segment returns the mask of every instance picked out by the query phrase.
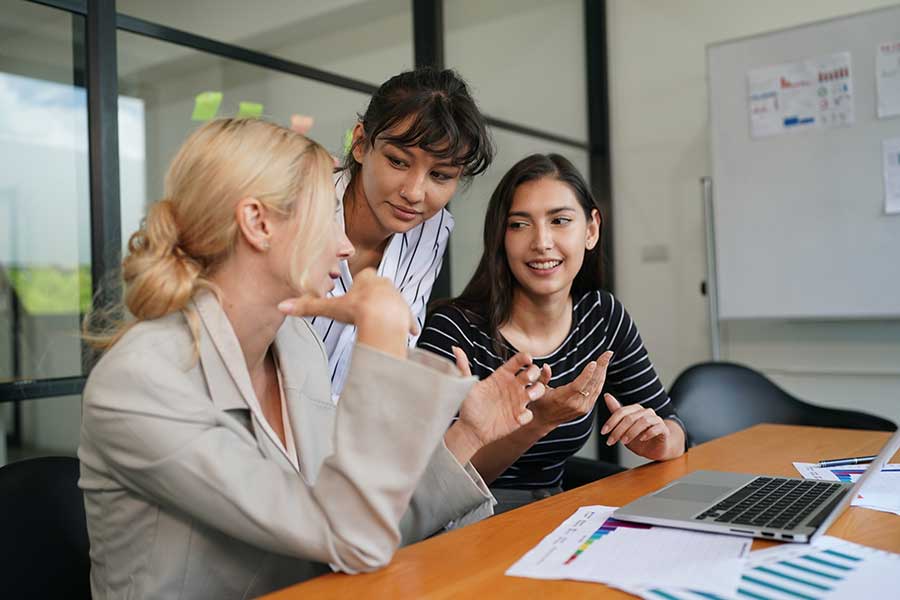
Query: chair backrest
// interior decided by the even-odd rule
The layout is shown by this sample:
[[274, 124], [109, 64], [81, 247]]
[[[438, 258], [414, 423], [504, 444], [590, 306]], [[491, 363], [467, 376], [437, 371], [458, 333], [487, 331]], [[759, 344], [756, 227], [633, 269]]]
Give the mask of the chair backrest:
[[14, 462], [0, 468], [0, 561], [5, 575], [0, 596], [4, 598], [47, 598], [90, 599], [90, 573], [89, 542], [82, 494], [77, 485], [79, 474], [79, 461], [70, 457], [44, 457]]
[[679, 416], [686, 424], [691, 443], [698, 444], [763, 422], [813, 426], [894, 431], [897, 427], [892, 421], [863, 412], [828, 408], [807, 403], [787, 393], [759, 372], [742, 365], [724, 362], [706, 362], [687, 368], [673, 383], [670, 394]]

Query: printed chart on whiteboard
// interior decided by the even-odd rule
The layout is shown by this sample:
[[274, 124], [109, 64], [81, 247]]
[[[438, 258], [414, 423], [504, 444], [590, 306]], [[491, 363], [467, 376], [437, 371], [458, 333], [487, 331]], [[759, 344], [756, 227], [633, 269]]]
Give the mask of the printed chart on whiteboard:
[[900, 115], [900, 41], [891, 41], [879, 44], [876, 57], [877, 114], [879, 118], [886, 118]]
[[854, 101], [850, 52], [843, 52], [801, 61], [753, 69], [747, 73], [748, 91], [748, 106], [751, 137], [756, 138], [772, 136], [794, 131], [845, 126], [854, 123]]

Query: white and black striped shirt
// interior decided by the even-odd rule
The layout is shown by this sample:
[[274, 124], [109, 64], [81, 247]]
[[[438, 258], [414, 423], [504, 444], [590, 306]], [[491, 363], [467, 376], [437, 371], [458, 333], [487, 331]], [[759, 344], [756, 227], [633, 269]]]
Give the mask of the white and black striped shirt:
[[[608, 369], [603, 393], [610, 393], [624, 405], [638, 403], [655, 410], [661, 417], [673, 419], [683, 427], [645, 349], [636, 326], [621, 303], [607, 291], [594, 290], [573, 299], [573, 317], [570, 332], [560, 346], [547, 356], [534, 357], [535, 365], [549, 364], [552, 372], [551, 387], [560, 387], [576, 379], [586, 364], [609, 349], [614, 353]], [[605, 422], [610, 414], [601, 396], [590, 414], [561, 425], [536, 443], [513, 463], [491, 486], [501, 488], [540, 488], [557, 486], [562, 480], [565, 461], [579, 450], [588, 439], [596, 421]], [[495, 351], [483, 318], [446, 304], [430, 314], [418, 342], [418, 346], [453, 360], [452, 346], [456, 345], [467, 353], [472, 373], [480, 379], [487, 377], [505, 361]], [[502, 338], [501, 343], [511, 356], [518, 351]]]
[[[392, 280], [407, 302], [418, 321], [420, 332], [423, 327], [427, 305], [433, 285], [440, 271], [449, 236], [454, 226], [454, 218], [445, 208], [407, 233], [391, 235], [377, 270], [378, 275]], [[356, 339], [356, 327], [322, 317], [308, 319], [324, 343], [329, 360], [333, 399], [337, 401], [345, 381]], [[347, 261], [340, 261], [340, 278], [335, 281], [335, 287], [329, 294], [330, 298], [344, 295], [352, 284], [352, 277]], [[342, 199], [347, 187], [347, 177], [342, 174], [335, 178], [337, 198]], [[338, 220], [344, 225], [343, 203], [339, 203]], [[418, 336], [409, 335], [409, 347], [415, 345]]]

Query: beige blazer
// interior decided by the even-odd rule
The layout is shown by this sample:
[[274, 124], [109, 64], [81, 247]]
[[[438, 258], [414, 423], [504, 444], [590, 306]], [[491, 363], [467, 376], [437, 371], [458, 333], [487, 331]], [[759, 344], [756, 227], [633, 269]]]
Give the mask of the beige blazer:
[[204, 292], [193, 303], [201, 320], [199, 360], [194, 360], [194, 345], [187, 322], [181, 313], [136, 325], [97, 363], [86, 384], [79, 456], [91, 550], [93, 599], [122, 598], [250, 598], [334, 569], [351, 573], [376, 569], [388, 563], [398, 545], [422, 539], [449, 523], [464, 524], [491, 514], [493, 499], [474, 467], [461, 467], [442, 442], [443, 433], [475, 379], [459, 377], [454, 365], [428, 353], [413, 350], [405, 361], [363, 346], [356, 347], [348, 380], [338, 407], [332, 404], [327, 360], [321, 343], [304, 320], [289, 318], [279, 331], [274, 345], [283, 373], [286, 404], [300, 463], [299, 473], [249, 409], [247, 398], [254, 394], [238, 340], [214, 295]]

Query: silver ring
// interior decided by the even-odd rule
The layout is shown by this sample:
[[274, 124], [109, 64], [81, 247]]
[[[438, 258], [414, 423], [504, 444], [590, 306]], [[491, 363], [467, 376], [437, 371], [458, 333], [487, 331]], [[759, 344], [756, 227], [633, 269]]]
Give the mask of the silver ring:
[[589, 397], [591, 393], [581, 390], [578, 392], [584, 397]]

